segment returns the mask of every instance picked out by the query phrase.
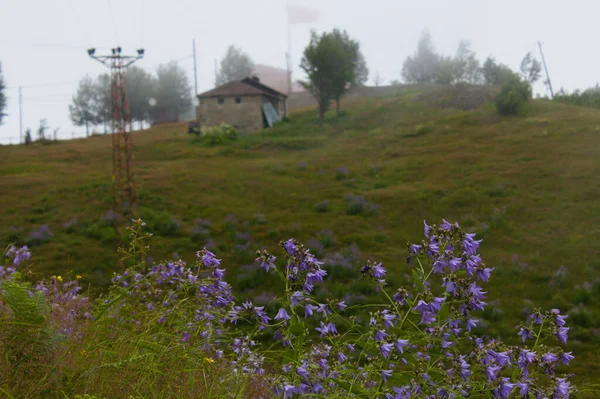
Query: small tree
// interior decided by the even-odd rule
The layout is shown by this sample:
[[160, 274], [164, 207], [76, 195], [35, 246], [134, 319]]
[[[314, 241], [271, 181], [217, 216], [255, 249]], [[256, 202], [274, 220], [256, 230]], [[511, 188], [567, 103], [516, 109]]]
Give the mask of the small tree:
[[4, 111], [6, 107], [7, 103], [6, 92], [5, 94], [6, 88], [4, 77], [2, 71], [2, 66], [0, 62], [0, 124], [2, 124], [3, 120], [3, 119], [6, 115]]
[[368, 70], [365, 59], [360, 50], [358, 42], [350, 38], [346, 31], [341, 31], [335, 28], [332, 33], [332, 39], [339, 42], [337, 44], [341, 49], [339, 55], [337, 73], [333, 76], [334, 86], [334, 97], [336, 104], [336, 113], [340, 114], [340, 103], [341, 99], [351, 87], [358, 87], [363, 86], [368, 79]]
[[110, 75], [104, 73], [99, 75], [94, 83], [97, 99], [95, 111], [101, 124], [104, 126], [104, 133], [107, 133], [107, 127], [110, 123], [112, 116], [112, 111], [111, 107], [112, 103], [111, 82]]
[[508, 66], [501, 64], [496, 63], [492, 57], [488, 57], [484, 63], [483, 67], [481, 70], [481, 72], [484, 84], [489, 85], [502, 85], [506, 84], [512, 80], [516, 76], [515, 72], [511, 70]]
[[25, 132], [25, 136], [24, 141], [25, 145], [29, 145], [32, 144], [33, 140], [32, 141], [31, 129], [29, 128], [27, 128]]
[[435, 82], [442, 85], [450, 85], [454, 82], [455, 72], [455, 62], [454, 58], [441, 56], [439, 60], [439, 67], [437, 76]]
[[49, 128], [46, 119], [41, 119], [37, 131], [38, 140], [45, 140], [46, 138], [46, 132], [48, 129]]
[[86, 137], [89, 136], [89, 127], [100, 123], [102, 119], [99, 114], [98, 93], [94, 82], [90, 76], [86, 75], [79, 83], [79, 86], [76, 93], [73, 97], [73, 104], [69, 105], [69, 111], [72, 122], [77, 126], [86, 126]]
[[378, 87], [381, 83], [381, 77], [379, 72], [377, 71], [374, 76], [373, 81], [375, 86]]
[[402, 76], [406, 83], [429, 83], [434, 82], [438, 74], [440, 63], [440, 59], [439, 55], [435, 53], [431, 35], [427, 30], [424, 30], [419, 41], [417, 51], [412, 57], [408, 57], [404, 62], [402, 70]]
[[215, 85], [221, 85], [233, 81], [239, 81], [254, 74], [254, 64], [250, 56], [241, 49], [231, 45], [228, 49], [220, 64], [220, 69], [217, 75], [217, 79]]
[[534, 84], [540, 78], [541, 72], [541, 64], [538, 60], [534, 58], [531, 52], [528, 52], [525, 56], [521, 62], [520, 67], [521, 72], [524, 79], [528, 81], [530, 84]]
[[300, 66], [308, 76], [308, 81], [300, 81], [299, 83], [314, 96], [318, 104], [319, 119], [322, 124], [324, 116], [329, 107], [331, 101], [336, 98], [339, 92], [339, 82], [347, 79], [353, 66], [349, 64], [349, 59], [348, 54], [344, 45], [334, 33], [324, 33], [319, 36], [313, 31], [311, 34], [311, 41], [304, 51]]
[[498, 112], [502, 115], [516, 115], [525, 103], [532, 98], [532, 92], [530, 83], [521, 79], [518, 75], [514, 75], [512, 79], [502, 87], [501, 92], [496, 97], [496, 107]]

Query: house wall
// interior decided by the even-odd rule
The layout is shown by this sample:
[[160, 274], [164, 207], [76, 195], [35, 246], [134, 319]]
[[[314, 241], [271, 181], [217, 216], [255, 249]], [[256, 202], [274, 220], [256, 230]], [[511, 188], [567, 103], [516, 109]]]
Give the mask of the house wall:
[[201, 126], [214, 126], [223, 123], [229, 124], [235, 127], [239, 133], [249, 133], [258, 131], [262, 129], [263, 125], [261, 104], [262, 104], [262, 96], [258, 95], [251, 96], [242, 96], [242, 102], [236, 105], [234, 96], [230, 96], [224, 97], [224, 104], [218, 104], [218, 99], [215, 97], [200, 99], [200, 104], [197, 108], [197, 119]]

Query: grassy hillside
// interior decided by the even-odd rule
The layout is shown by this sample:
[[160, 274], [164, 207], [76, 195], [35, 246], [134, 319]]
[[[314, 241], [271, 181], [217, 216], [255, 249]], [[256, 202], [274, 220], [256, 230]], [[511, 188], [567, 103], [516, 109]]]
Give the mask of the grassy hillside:
[[[246, 136], [233, 143], [211, 147], [190, 141], [184, 125], [167, 125], [134, 134], [136, 170], [141, 215], [155, 235], [151, 251], [155, 260], [178, 258], [191, 261], [196, 250], [207, 244], [222, 258], [230, 279], [239, 292], [270, 293], [269, 287], [263, 287], [256, 269], [250, 266], [256, 249], [274, 249], [280, 240], [292, 237], [308, 243], [321, 256], [337, 264], [357, 264], [369, 258], [383, 261], [391, 272], [390, 284], [401, 284], [410, 272], [405, 263], [407, 240], [422, 236], [422, 220], [438, 222], [443, 218], [458, 222], [484, 239], [480, 253], [488, 265], [496, 268], [489, 292], [492, 305], [482, 316], [493, 334], [515, 336], [514, 326], [537, 306], [556, 307], [570, 314], [570, 345], [577, 356], [573, 372], [593, 377], [589, 366], [600, 362], [600, 279], [600, 161], [600, 111], [544, 102], [533, 102], [525, 117], [498, 117], [491, 102], [468, 112], [444, 106], [437, 88], [410, 90], [394, 98], [346, 101], [344, 116], [330, 115], [324, 126], [317, 125], [314, 110], [293, 115], [291, 120], [259, 135]], [[22, 147], [0, 147], [0, 233], [3, 243], [31, 241], [30, 233], [47, 224], [53, 235], [32, 247], [35, 276], [78, 273], [90, 284], [106, 284], [112, 273], [112, 229], [104, 219], [111, 206], [110, 182], [111, 156], [109, 135], [80, 140]], [[360, 273], [339, 266], [322, 296], [367, 295], [369, 288], [359, 282], [345, 283]]]

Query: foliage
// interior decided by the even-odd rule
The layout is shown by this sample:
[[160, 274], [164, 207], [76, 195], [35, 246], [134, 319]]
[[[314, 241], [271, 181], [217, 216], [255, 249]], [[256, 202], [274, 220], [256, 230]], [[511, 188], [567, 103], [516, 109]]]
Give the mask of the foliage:
[[[112, 115], [112, 97], [111, 80], [110, 75], [106, 73], [101, 73], [96, 79], [94, 83], [95, 87], [96, 87], [97, 103], [96, 111], [98, 119], [104, 126], [104, 130], [106, 134], [108, 124], [110, 126]], [[131, 95], [130, 91], [127, 95]]]
[[526, 81], [521, 80], [519, 77], [515, 76], [512, 80], [505, 84], [502, 88], [500, 92], [496, 97], [496, 107], [498, 112], [502, 115], [516, 115], [524, 104], [532, 98], [532, 94], [531, 85]]
[[492, 85], [497, 86], [506, 84], [514, 78], [516, 74], [507, 66], [502, 64], [498, 64], [492, 57], [488, 57], [484, 63], [482, 70], [483, 80], [486, 85]]
[[217, 86], [234, 81], [239, 81], [245, 78], [250, 77], [254, 74], [254, 63], [249, 55], [240, 48], [230, 45], [220, 63], [220, 67], [215, 84]]
[[44, 140], [48, 137], [46, 137], [46, 132], [47, 132], [49, 128], [46, 119], [41, 119], [39, 123], [39, 125], [37, 131], [38, 140]]
[[215, 145], [223, 144], [234, 141], [238, 140], [238, 134], [236, 130], [233, 126], [224, 123], [216, 126], [202, 127], [196, 134], [196, 138], [192, 139], [194, 143], [202, 143], [210, 146]]
[[319, 300], [319, 289], [330, 274], [319, 260], [294, 238], [280, 243], [285, 257], [280, 260], [266, 250], [257, 252], [255, 272], [266, 278], [276, 276], [283, 291], [262, 306], [257, 298], [235, 299], [220, 259], [206, 249], [198, 251], [193, 262], [146, 263], [149, 235], [139, 219], [129, 229], [129, 247], [120, 251], [126, 270], [113, 276], [110, 290], [93, 303], [81, 293], [78, 276], [72, 281], [59, 275], [33, 286], [16, 270], [31, 258], [27, 248], [10, 247], [0, 274], [0, 390], [13, 397], [79, 397], [92, 395], [102, 397], [247, 397], [383, 398], [454, 397], [510, 398], [514, 395], [567, 399], [577, 390], [563, 371], [575, 357], [557, 343], [566, 346], [570, 329], [566, 324], [566, 317], [559, 309], [531, 311], [527, 320], [517, 327], [521, 345], [506, 345], [499, 339], [487, 336], [476, 316], [489, 307], [483, 285], [489, 281], [495, 268], [488, 267], [478, 253], [481, 241], [447, 220], [438, 226], [424, 224], [425, 239], [417, 244], [408, 243], [407, 265], [412, 276], [408, 285], [398, 287], [386, 281], [388, 271], [381, 263], [368, 261], [359, 268], [365, 290], [377, 295], [376, 303], [362, 304], [353, 298]]
[[440, 63], [440, 57], [435, 52], [431, 36], [428, 30], [424, 30], [422, 33], [418, 43], [417, 49], [414, 55], [407, 58], [404, 62], [402, 70], [402, 77], [406, 83], [430, 83], [434, 82], [439, 73]]
[[32, 144], [33, 140], [30, 127], [25, 130], [25, 134], [24, 141], [25, 145], [29, 145]]
[[156, 84], [152, 75], [143, 69], [135, 66], [129, 66], [126, 72], [126, 85], [127, 95], [131, 120], [139, 122], [140, 126], [141, 126], [143, 122], [150, 122], [150, 108], [151, 110], [150, 100], [154, 95], [154, 88]]
[[474, 52], [470, 48], [470, 43], [463, 39], [459, 44], [456, 55], [454, 59], [454, 83], [462, 83], [479, 84], [481, 80], [481, 74], [482, 74], [479, 62], [476, 57]]
[[541, 64], [538, 60], [534, 58], [531, 52], [528, 52], [521, 62], [520, 66], [520, 70], [522, 74], [523, 78], [531, 84], [534, 84], [540, 78], [541, 72]]
[[6, 114], [4, 111], [6, 107], [7, 103], [6, 90], [6, 85], [2, 71], [2, 65], [0, 61], [0, 125], [1, 125]]
[[69, 105], [69, 112], [71, 120], [75, 126], [86, 126], [86, 136], [89, 136], [89, 127], [100, 123], [101, 121], [100, 117], [97, 111], [99, 106], [98, 92], [93, 80], [88, 74], [81, 80], [80, 80], [76, 94], [72, 97], [72, 104]]
[[346, 32], [335, 29], [332, 33], [323, 33], [319, 35], [312, 31], [311, 41], [306, 48], [300, 65], [308, 77], [308, 81], [301, 81], [302, 86], [314, 96], [318, 103], [319, 119], [321, 124], [331, 101], [336, 100], [338, 114], [340, 109], [340, 99], [353, 84], [360, 84], [368, 74], [364, 62], [364, 58], [360, 53], [358, 42], [351, 39]]
[[184, 69], [174, 62], [166, 64], [162, 64], [157, 67], [156, 74], [156, 86], [154, 91], [156, 104], [150, 108], [150, 117], [153, 122], [178, 121], [192, 109], [192, 93], [188, 78]]
[[564, 103], [572, 105], [583, 106], [593, 108], [600, 108], [600, 86], [596, 85], [583, 91], [577, 90], [570, 94], [569, 94], [562, 90], [555, 95], [553, 99], [555, 101]]

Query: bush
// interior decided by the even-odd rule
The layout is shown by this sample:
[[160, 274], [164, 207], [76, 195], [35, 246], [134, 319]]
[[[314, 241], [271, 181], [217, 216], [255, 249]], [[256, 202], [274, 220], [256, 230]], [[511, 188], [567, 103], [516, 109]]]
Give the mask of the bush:
[[531, 85], [527, 82], [520, 79], [520, 78], [516, 76], [503, 86], [500, 93], [496, 97], [496, 107], [499, 114], [504, 115], [516, 115], [525, 103], [532, 99], [532, 92]]
[[211, 146], [216, 145], [225, 144], [234, 141], [238, 139], [238, 134], [236, 130], [233, 126], [226, 124], [221, 124], [221, 125], [209, 127], [204, 127], [200, 129], [200, 133], [192, 140], [195, 143], [200, 143]]

